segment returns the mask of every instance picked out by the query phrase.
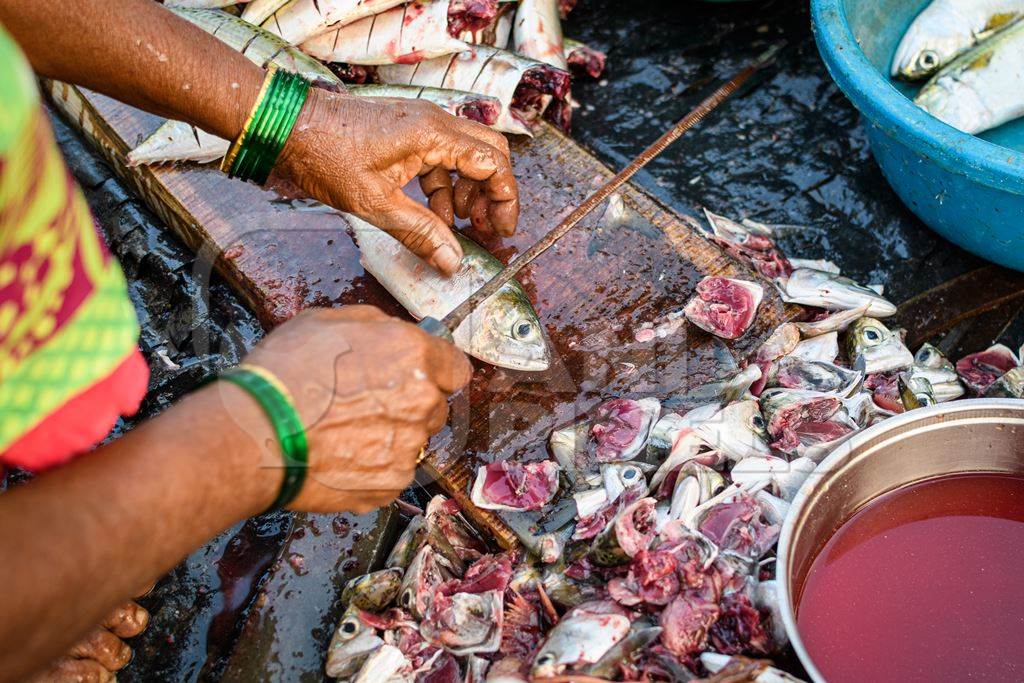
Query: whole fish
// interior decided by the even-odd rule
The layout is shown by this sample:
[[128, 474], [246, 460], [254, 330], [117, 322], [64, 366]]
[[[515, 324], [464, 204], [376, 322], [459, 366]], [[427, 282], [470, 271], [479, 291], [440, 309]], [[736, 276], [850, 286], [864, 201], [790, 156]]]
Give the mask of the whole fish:
[[819, 307], [834, 311], [857, 309], [867, 305], [867, 315], [882, 317], [893, 315], [897, 310], [895, 306], [875, 291], [861, 285], [846, 277], [824, 271], [803, 268], [794, 270], [787, 280], [781, 283], [783, 300], [787, 302]]
[[[332, 72], [316, 60], [272, 34], [237, 17], [218, 10], [178, 8], [173, 12], [213, 35], [263, 68], [273, 64], [284, 70], [296, 73], [311, 81], [332, 88], [341, 88], [341, 82]], [[229, 142], [181, 121], [169, 120], [129, 152], [127, 159], [129, 166], [180, 161], [212, 162], [223, 157], [230, 146]]]
[[570, 78], [567, 72], [536, 60], [492, 47], [475, 46], [472, 50], [410, 65], [395, 64], [378, 67], [378, 76], [383, 83], [419, 85], [460, 90], [496, 97], [502, 103], [502, 113], [493, 128], [505, 132], [530, 135], [530, 126], [539, 119], [553, 102], [564, 102], [569, 92]]
[[406, 0], [291, 0], [268, 16], [261, 26], [267, 30], [281, 37], [290, 44], [299, 45], [313, 36], [326, 30], [333, 24], [344, 25], [379, 13], [403, 4]]
[[1018, 20], [977, 47], [957, 58], [938, 73], [921, 89], [914, 101], [920, 107], [940, 120], [966, 133], [975, 134], [997, 127], [1024, 114], [1024, 98], [1019, 96], [1024, 87], [1024, 20]]
[[[304, 41], [300, 46], [303, 51], [323, 61], [364, 65], [409, 64], [466, 50], [470, 47], [449, 31], [449, 8], [454, 4], [448, 0], [415, 0], [407, 5], [402, 5], [348, 24], [332, 26], [326, 31]], [[490, 4], [497, 10], [496, 0], [490, 0]]]
[[493, 125], [498, 119], [501, 113], [501, 105], [497, 98], [460, 91], [418, 86], [405, 86], [369, 84], [347, 86], [348, 93], [362, 97], [385, 98], [420, 99], [434, 103], [452, 115], [471, 120], [487, 125]]
[[[459, 271], [450, 278], [443, 277], [387, 233], [354, 216], [346, 215], [360, 251], [362, 265], [417, 319], [430, 316], [440, 320], [502, 269], [502, 263], [473, 241], [456, 233], [465, 254]], [[549, 368], [550, 357], [539, 319], [521, 286], [513, 280], [475, 310], [453, 333], [456, 345], [467, 353], [479, 359], [501, 367], [529, 371], [540, 371]]]
[[566, 71], [568, 66], [565, 56], [561, 23], [558, 12], [558, 0], [520, 0], [515, 16], [513, 28], [513, 42], [515, 52]]
[[1024, 14], [1024, 0], [933, 0], [913, 21], [902, 38], [894, 55], [891, 67], [892, 76], [912, 80], [921, 79], [932, 75], [942, 67]]

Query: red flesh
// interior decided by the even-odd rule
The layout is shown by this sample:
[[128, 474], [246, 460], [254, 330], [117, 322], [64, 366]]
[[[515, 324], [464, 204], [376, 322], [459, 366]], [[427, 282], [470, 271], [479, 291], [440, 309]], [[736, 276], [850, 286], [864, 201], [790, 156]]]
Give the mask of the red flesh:
[[523, 510], [532, 510], [540, 508], [552, 499], [558, 488], [557, 472], [553, 474], [552, 463], [546, 461], [524, 464], [506, 461], [500, 461], [487, 466], [483, 488], [483, 495], [487, 501]]
[[717, 336], [727, 339], [735, 339], [741, 336], [753, 322], [757, 311], [753, 294], [745, 288], [725, 278], [717, 277], [709, 277], [702, 280], [696, 287], [696, 295], [687, 305], [685, 311], [688, 319]]
[[1008, 371], [1017, 365], [1016, 361], [1009, 355], [998, 351], [987, 350], [966, 356], [956, 363], [956, 372], [965, 383], [980, 396], [993, 383]]

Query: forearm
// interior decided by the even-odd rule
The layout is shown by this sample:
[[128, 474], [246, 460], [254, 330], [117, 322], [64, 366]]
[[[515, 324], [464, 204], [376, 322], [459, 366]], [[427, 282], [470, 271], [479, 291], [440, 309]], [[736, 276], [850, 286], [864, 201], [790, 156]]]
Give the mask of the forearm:
[[0, 680], [16, 680], [58, 655], [102, 619], [111, 608], [174, 566], [189, 552], [230, 525], [264, 509], [273, 499], [281, 482], [280, 459], [272, 432], [257, 403], [235, 386], [219, 382], [195, 394], [163, 414], [108, 445], [34, 481], [0, 496], [0, 625]]
[[14, 37], [40, 75], [81, 85], [148, 111], [191, 123], [229, 140], [238, 135], [258, 93], [263, 77], [262, 69], [225, 44], [151, 0], [78, 0], [72, 3], [49, 0], [0, 0], [0, 22]]

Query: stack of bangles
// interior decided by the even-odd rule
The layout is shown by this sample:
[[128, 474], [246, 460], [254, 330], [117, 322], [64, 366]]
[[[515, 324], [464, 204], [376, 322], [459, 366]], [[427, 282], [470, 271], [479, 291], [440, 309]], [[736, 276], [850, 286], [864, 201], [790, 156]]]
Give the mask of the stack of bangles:
[[261, 407], [272, 425], [282, 452], [284, 476], [279, 493], [266, 512], [283, 508], [295, 499], [303, 487], [308, 465], [308, 445], [305, 430], [286, 387], [271, 373], [257, 366], [243, 364], [219, 374], [219, 379], [236, 385], [248, 393]]
[[231, 146], [222, 163], [221, 170], [231, 177], [254, 182], [261, 184], [265, 183], [292, 130], [309, 93], [311, 84], [299, 75], [283, 70], [271, 65], [250, 115], [238, 137]]

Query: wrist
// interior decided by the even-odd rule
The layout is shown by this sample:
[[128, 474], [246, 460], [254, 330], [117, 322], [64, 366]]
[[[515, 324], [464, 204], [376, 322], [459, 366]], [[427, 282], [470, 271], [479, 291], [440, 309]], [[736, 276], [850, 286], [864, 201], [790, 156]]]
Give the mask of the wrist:
[[259, 403], [245, 389], [224, 381], [215, 381], [194, 395], [199, 410], [214, 417], [212, 427], [221, 446], [216, 451], [204, 454], [205, 462], [214, 464], [214, 477], [219, 483], [218, 490], [230, 498], [231, 503], [238, 506], [237, 513], [241, 520], [264, 512], [273, 502], [280, 490], [284, 476], [282, 453], [275, 430]]

